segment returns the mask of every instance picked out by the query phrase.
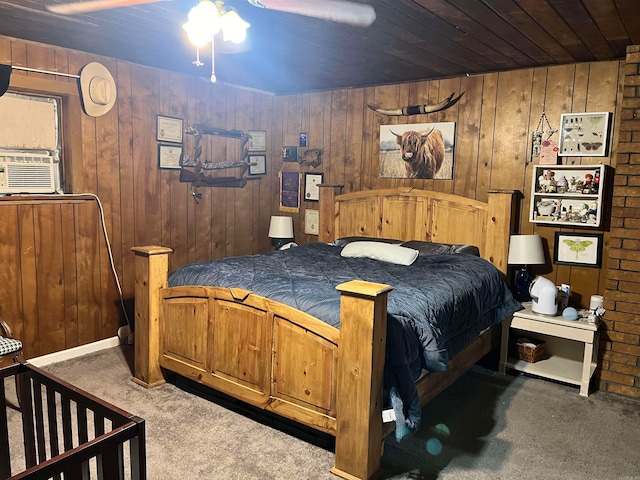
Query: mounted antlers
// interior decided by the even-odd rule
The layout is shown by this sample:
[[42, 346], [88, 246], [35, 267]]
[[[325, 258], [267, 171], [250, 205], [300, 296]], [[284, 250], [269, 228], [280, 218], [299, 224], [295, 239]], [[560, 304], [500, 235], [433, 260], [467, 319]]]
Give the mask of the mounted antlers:
[[451, 95], [442, 101], [434, 105], [427, 105], [429, 104], [409, 106], [401, 108], [391, 109], [384, 109], [373, 106], [369, 104], [368, 107], [375, 111], [377, 113], [390, 116], [407, 116], [412, 115], [433, 113], [444, 110], [449, 108], [458, 102], [465, 92], [463, 92], [454, 99], [455, 91]]

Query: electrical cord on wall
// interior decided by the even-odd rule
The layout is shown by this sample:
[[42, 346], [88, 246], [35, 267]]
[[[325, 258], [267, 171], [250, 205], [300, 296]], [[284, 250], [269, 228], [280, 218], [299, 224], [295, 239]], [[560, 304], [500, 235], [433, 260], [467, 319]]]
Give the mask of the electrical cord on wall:
[[106, 244], [108, 254], [111, 268], [115, 281], [122, 310], [130, 332], [131, 332], [131, 323], [126, 310], [124, 303], [123, 293], [117, 272], [115, 266], [111, 246], [109, 239], [104, 215], [104, 211], [102, 203], [97, 195], [93, 193], [74, 193], [70, 194], [63, 194], [64, 197], [76, 197], [89, 196], [95, 199], [99, 209], [103, 233]]

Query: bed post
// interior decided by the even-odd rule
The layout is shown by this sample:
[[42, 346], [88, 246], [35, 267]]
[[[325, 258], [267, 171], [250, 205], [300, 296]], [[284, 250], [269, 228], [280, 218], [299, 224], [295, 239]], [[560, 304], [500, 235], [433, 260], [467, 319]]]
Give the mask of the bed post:
[[383, 436], [382, 425], [383, 382], [386, 345], [387, 299], [391, 286], [355, 280], [341, 284], [336, 287], [341, 293], [341, 319], [337, 382], [336, 415], [337, 421], [335, 465], [330, 472], [343, 478], [353, 480], [367, 480], [373, 477], [380, 468]]
[[135, 311], [134, 328], [135, 332], [134, 341], [134, 374], [133, 381], [148, 388], [154, 387], [165, 383], [164, 377], [159, 365], [160, 347], [159, 317], [160, 313], [160, 289], [167, 287], [169, 254], [173, 252], [170, 248], [158, 246], [143, 246], [130, 249], [135, 253]]
[[319, 235], [318, 240], [322, 242], [330, 242], [335, 240], [335, 216], [336, 214], [335, 209], [336, 203], [334, 198], [342, 192], [343, 185], [320, 184], [319, 189]]
[[486, 253], [482, 256], [492, 262], [502, 273], [506, 275], [508, 266], [507, 264], [510, 234], [514, 231], [515, 211], [515, 198], [514, 191], [501, 190], [490, 190], [488, 193], [488, 214], [486, 232], [485, 247]]

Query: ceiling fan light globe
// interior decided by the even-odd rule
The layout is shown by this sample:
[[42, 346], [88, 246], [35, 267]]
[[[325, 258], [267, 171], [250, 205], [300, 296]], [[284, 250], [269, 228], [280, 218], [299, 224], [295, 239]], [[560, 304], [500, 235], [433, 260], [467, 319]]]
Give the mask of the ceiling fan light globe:
[[202, 47], [208, 44], [213, 36], [219, 32], [221, 27], [221, 23], [217, 8], [215, 4], [208, 0], [203, 0], [190, 10], [188, 17], [188, 22], [183, 25], [183, 29], [187, 32], [190, 42], [197, 47]]
[[211, 41], [212, 35], [207, 31], [202, 31], [201, 29], [195, 28], [191, 23], [184, 23], [183, 28], [186, 32], [189, 40], [194, 46], [199, 47], [203, 47], [207, 45]]
[[191, 21], [197, 21], [203, 23], [213, 24], [214, 23], [219, 24], [219, 18], [218, 7], [214, 3], [209, 0], [201, 0], [198, 4], [189, 11], [188, 18]]
[[240, 44], [246, 39], [246, 32], [250, 25], [240, 17], [236, 11], [230, 10], [222, 15], [220, 19], [222, 27], [224, 41], [232, 41], [233, 43]]

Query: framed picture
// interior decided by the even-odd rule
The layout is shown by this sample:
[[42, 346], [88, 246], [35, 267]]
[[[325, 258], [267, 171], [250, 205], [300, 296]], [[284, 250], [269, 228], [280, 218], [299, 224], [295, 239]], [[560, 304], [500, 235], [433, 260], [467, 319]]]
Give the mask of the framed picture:
[[[455, 122], [440, 122], [434, 123], [380, 125], [379, 164], [379, 177], [384, 178], [441, 179], [453, 179], [453, 169], [455, 145]], [[431, 152], [430, 161], [423, 161], [407, 162], [402, 159], [407, 155], [418, 159], [419, 151], [424, 148]]]
[[561, 156], [607, 156], [609, 129], [609, 112], [595, 112], [593, 113], [569, 113], [561, 115], [561, 120], [560, 141], [558, 154]]
[[248, 157], [249, 159], [249, 175], [262, 175], [266, 174], [266, 155], [263, 154], [261, 155], [250, 154]]
[[296, 146], [285, 146], [283, 147], [282, 148], [282, 153], [283, 161], [286, 162], [297, 162], [298, 160], [298, 147]]
[[310, 173], [305, 173], [304, 190], [304, 197], [305, 201], [319, 201], [319, 186], [323, 181], [323, 173]]
[[266, 131], [258, 130], [248, 130], [249, 138], [248, 151], [266, 151]]
[[157, 140], [165, 142], [183, 143], [183, 120], [179, 118], [170, 117], [159, 115], [157, 117]]
[[300, 196], [301, 174], [300, 172], [294, 172], [280, 171], [280, 204], [279, 209], [280, 211], [299, 212], [300, 204]]
[[158, 144], [158, 156], [159, 168], [164, 169], [181, 169], [181, 163], [183, 148], [182, 146], [172, 145]]
[[603, 245], [603, 233], [555, 232], [554, 263], [560, 265], [595, 267], [599, 268], [601, 266]]

